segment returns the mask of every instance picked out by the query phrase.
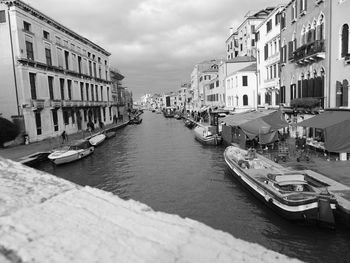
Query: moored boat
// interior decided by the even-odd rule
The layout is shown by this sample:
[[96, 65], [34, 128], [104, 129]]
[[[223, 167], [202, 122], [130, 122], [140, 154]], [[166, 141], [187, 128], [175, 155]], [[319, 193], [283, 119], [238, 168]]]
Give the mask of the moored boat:
[[218, 134], [216, 133], [216, 129], [217, 130], [215, 126], [211, 126], [197, 125], [194, 129], [194, 131], [195, 139], [201, 143], [205, 145], [218, 145], [222, 143], [222, 137]]
[[89, 139], [89, 141], [91, 145], [96, 147], [97, 146], [103, 142], [106, 138], [106, 135], [101, 133], [96, 135], [95, 135]]
[[275, 164], [271, 163], [264, 157], [251, 150], [244, 150], [234, 146], [230, 146], [225, 149], [224, 155], [225, 161], [235, 177], [251, 192], [259, 199], [267, 205], [286, 218], [295, 221], [314, 222], [334, 228], [335, 222], [333, 214], [336, 208], [337, 204], [335, 197], [327, 191], [326, 186], [317, 184], [305, 173], [298, 171], [287, 170]]
[[94, 147], [90, 145], [90, 143], [86, 140], [77, 140], [79, 141], [74, 141], [70, 146], [57, 150], [53, 151], [52, 153], [48, 155], [48, 159], [52, 161], [52, 162], [56, 164], [60, 164], [69, 163], [83, 158], [93, 153], [94, 151]]
[[110, 139], [116, 136], [116, 132], [114, 131], [111, 131], [103, 133], [106, 135], [106, 139]]

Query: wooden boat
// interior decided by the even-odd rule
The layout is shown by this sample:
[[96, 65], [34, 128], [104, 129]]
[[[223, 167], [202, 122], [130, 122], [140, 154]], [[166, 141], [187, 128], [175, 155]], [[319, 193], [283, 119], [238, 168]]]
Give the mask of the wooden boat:
[[172, 108], [165, 108], [163, 111], [164, 116], [167, 118], [173, 118], [175, 114], [175, 110]]
[[87, 140], [80, 140], [73, 142], [70, 146], [62, 149], [53, 151], [48, 157], [49, 160], [56, 164], [60, 164], [69, 163], [83, 158], [93, 153], [94, 149]]
[[106, 138], [106, 135], [101, 133], [96, 135], [95, 135], [89, 139], [90, 144], [95, 147], [102, 143]]
[[129, 121], [129, 124], [141, 124], [142, 122], [142, 118], [137, 117], [132, 119]]
[[110, 139], [116, 136], [116, 132], [114, 131], [111, 131], [103, 133], [106, 135], [106, 139]]
[[189, 128], [190, 129], [194, 128], [196, 125], [196, 123], [187, 119], [184, 121], [185, 126]]
[[299, 171], [288, 170], [280, 166], [269, 161], [269, 160], [252, 150], [247, 151], [234, 146], [230, 146], [225, 149], [224, 155], [225, 161], [235, 177], [260, 200], [286, 218], [290, 220], [309, 222], [316, 222], [322, 225], [333, 227], [335, 223], [333, 214], [336, 208], [337, 203], [335, 197], [328, 192], [325, 185], [321, 185], [321, 183], [317, 182], [306, 174]]
[[197, 125], [194, 129], [195, 139], [205, 145], [218, 145], [222, 143], [222, 137], [216, 133], [217, 128], [214, 126], [207, 126]]

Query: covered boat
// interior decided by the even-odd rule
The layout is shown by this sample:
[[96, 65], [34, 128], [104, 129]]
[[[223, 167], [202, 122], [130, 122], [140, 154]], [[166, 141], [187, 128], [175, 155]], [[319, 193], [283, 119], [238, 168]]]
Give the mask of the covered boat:
[[222, 140], [221, 136], [218, 134], [217, 133], [217, 127], [215, 126], [209, 126], [201, 125], [197, 125], [194, 129], [195, 139], [201, 143], [205, 145], [217, 145], [221, 144]]
[[70, 146], [65, 148], [53, 151], [52, 153], [48, 155], [48, 159], [52, 161], [53, 163], [58, 164], [62, 164], [72, 162], [83, 158], [93, 153], [94, 149], [87, 140], [77, 140], [79, 141], [74, 141]]
[[106, 138], [106, 135], [101, 133], [102, 134], [98, 134], [90, 138], [89, 141], [91, 145], [96, 147], [97, 146], [103, 142]]
[[310, 222], [316, 222], [323, 225], [333, 227], [335, 223], [333, 214], [336, 208], [337, 203], [335, 197], [327, 191], [326, 186], [310, 178], [307, 174], [296, 171], [288, 170], [275, 164], [252, 150], [244, 150], [234, 146], [230, 146], [225, 149], [224, 155], [225, 161], [235, 177], [257, 197], [270, 207], [286, 218], [290, 220]]

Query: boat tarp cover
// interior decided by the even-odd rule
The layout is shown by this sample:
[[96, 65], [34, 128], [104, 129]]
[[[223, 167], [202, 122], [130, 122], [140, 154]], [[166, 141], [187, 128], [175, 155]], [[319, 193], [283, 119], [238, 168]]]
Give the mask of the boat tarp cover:
[[340, 152], [338, 153], [346, 152], [350, 152], [350, 112], [342, 111], [327, 111], [323, 113], [299, 123], [298, 122], [298, 126], [316, 128], [324, 130], [325, 146], [326, 150], [330, 152]]
[[282, 128], [287, 127], [288, 125], [283, 116], [281, 111], [264, 111], [262, 112], [256, 111], [243, 114], [232, 115], [237, 117], [234, 120], [233, 118], [229, 119], [223, 118], [223, 120], [227, 125], [240, 127], [248, 137], [250, 139], [252, 139], [259, 135], [260, 143], [265, 144], [270, 143], [278, 139], [277, 131]]

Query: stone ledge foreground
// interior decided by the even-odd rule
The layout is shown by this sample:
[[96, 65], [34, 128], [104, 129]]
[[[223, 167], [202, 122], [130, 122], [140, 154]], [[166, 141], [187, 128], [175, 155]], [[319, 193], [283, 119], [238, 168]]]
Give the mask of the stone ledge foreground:
[[11, 161], [0, 159], [0, 262], [124, 262], [235, 262], [301, 262], [264, 248], [262, 246], [237, 239], [226, 233], [211, 228], [203, 224], [193, 220], [160, 212], [156, 212], [147, 206], [133, 200], [125, 201], [110, 193], [88, 187], [81, 187], [69, 182]]

